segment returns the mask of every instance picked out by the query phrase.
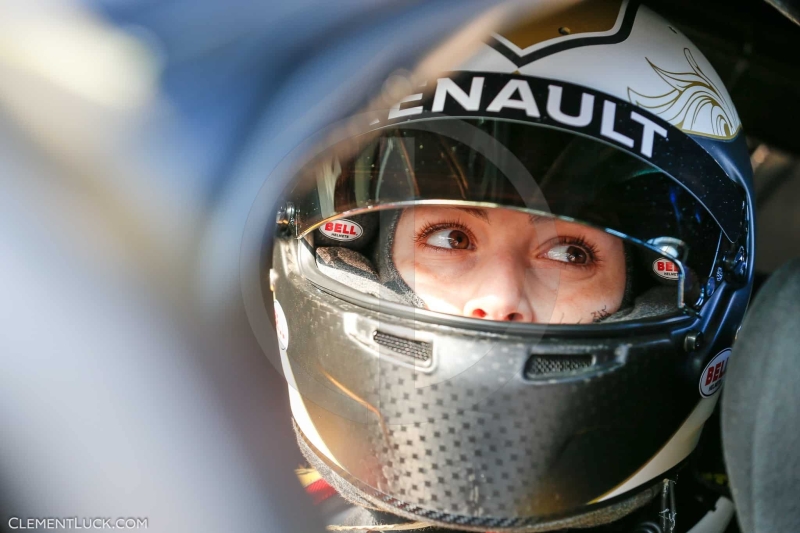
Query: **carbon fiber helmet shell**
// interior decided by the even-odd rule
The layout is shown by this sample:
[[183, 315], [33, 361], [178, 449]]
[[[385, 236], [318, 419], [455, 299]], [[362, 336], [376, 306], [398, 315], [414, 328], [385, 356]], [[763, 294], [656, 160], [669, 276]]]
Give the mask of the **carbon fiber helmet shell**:
[[[751, 169], [738, 115], [718, 75], [690, 41], [652, 11], [631, 1], [579, 2], [545, 19], [530, 20], [494, 35], [475, 55], [448, 75], [429, 83], [429, 93], [412, 94], [390, 110], [377, 127], [439, 117], [498, 117], [593, 137], [656, 166], [679, 183], [712, 214], [724, 233], [696, 302], [688, 302], [684, 312], [656, 319], [591, 325], [502, 324], [435, 313], [363, 295], [324, 276], [316, 266], [311, 232], [319, 226], [317, 218], [302, 227], [302, 212], [289, 217], [274, 242], [271, 276], [282, 362], [302, 451], [345, 496], [361, 504], [454, 529], [541, 531], [598, 524], [617, 519], [650, 500], [661, 480], [670, 475], [692, 452], [720, 394], [697, 388], [711, 361], [731, 345], [750, 297], [754, 230]], [[552, 362], [585, 361], [570, 372], [543, 373], [535, 366]], [[533, 108], [517, 81], [524, 81], [534, 102]], [[558, 103], [579, 101], [566, 113]]]

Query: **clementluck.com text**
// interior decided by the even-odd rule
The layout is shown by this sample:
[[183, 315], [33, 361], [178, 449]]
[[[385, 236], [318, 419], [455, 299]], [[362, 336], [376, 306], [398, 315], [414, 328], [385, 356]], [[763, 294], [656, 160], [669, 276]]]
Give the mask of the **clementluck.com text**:
[[100, 517], [90, 518], [66, 517], [31, 518], [11, 517], [8, 521], [8, 527], [12, 530], [56, 530], [63, 529], [70, 530], [93, 529], [148, 529], [148, 518], [104, 518]]

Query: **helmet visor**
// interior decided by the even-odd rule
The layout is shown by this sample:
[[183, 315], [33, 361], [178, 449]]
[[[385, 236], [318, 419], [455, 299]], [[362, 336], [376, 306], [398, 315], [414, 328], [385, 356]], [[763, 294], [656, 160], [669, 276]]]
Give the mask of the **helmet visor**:
[[[569, 266], [557, 265], [559, 281], [592, 254], [585, 237], [588, 233], [620, 254], [598, 253], [624, 279], [633, 266], [672, 283], [676, 311], [683, 303], [683, 266], [694, 290], [712, 274], [724, 233], [715, 219], [686, 187], [649, 163], [606, 143], [570, 132], [507, 120], [479, 119], [460, 120], [442, 119], [401, 124], [348, 140], [323, 153], [301, 171], [302, 178], [291, 195], [295, 202], [298, 237], [314, 232], [322, 242], [353, 249], [368, 248], [372, 254], [384, 243], [407, 230], [415, 243], [414, 258], [428, 257], [433, 249], [418, 246], [432, 242], [457, 251], [438, 252], [438, 263], [445, 263], [442, 253], [475, 258], [469, 239], [471, 228], [458, 229], [466, 223], [493, 229], [492, 240], [482, 239], [481, 252], [492, 249], [497, 258], [507, 257], [508, 250], [497, 245], [503, 238], [543, 245], [547, 241], [554, 245], [553, 257], [561, 254]], [[399, 238], [392, 249], [379, 249], [396, 266], [402, 264], [398, 247], [413, 241]], [[420, 268], [413, 270], [415, 281], [403, 280], [420, 292]], [[561, 321], [555, 312], [545, 322]], [[596, 311], [600, 318], [606, 317], [602, 305]], [[343, 231], [362, 232], [366, 235], [345, 235]], [[435, 308], [431, 300], [417, 306]], [[523, 228], [533, 230], [529, 237], [522, 236]], [[695, 303], [698, 295], [693, 293], [687, 303]], [[379, 221], [374, 211], [385, 211]]]

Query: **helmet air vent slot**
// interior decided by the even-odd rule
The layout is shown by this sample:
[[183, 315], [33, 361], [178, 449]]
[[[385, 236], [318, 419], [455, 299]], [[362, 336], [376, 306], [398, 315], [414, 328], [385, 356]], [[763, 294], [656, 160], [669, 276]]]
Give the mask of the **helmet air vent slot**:
[[593, 369], [594, 363], [594, 356], [590, 354], [560, 354], [556, 355], [540, 354], [533, 354], [527, 363], [525, 370], [525, 377], [535, 379], [566, 376], [579, 373]]
[[432, 354], [432, 343], [407, 339], [376, 330], [373, 335], [374, 342], [380, 346], [387, 349], [395, 354], [406, 356], [420, 361], [427, 362], [431, 360]]

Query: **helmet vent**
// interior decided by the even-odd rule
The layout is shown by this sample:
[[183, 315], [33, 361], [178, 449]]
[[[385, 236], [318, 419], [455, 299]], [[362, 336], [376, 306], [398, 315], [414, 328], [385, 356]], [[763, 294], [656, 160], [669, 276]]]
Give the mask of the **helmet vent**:
[[409, 357], [426, 362], [430, 360], [432, 355], [432, 344], [428, 342], [416, 341], [389, 334], [379, 331], [375, 331], [373, 335], [373, 340], [379, 345], [388, 349], [393, 353]]
[[539, 378], [559, 374], [574, 373], [589, 369], [593, 366], [593, 356], [590, 354], [586, 355], [533, 355], [529, 360], [526, 366], [526, 377], [531, 378]]

